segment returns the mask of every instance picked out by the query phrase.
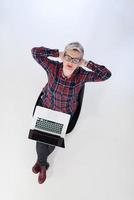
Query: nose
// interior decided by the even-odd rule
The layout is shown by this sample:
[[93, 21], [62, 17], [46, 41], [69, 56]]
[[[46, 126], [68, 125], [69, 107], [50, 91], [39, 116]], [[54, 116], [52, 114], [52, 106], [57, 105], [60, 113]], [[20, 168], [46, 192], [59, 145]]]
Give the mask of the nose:
[[72, 60], [70, 61], [68, 61], [68, 65], [74, 66], [73, 65], [73, 64]]

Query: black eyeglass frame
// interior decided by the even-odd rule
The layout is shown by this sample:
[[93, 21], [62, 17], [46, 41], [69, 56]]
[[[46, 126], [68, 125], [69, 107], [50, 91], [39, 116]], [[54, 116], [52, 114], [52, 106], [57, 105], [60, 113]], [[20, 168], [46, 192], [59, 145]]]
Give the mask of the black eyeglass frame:
[[66, 61], [73, 62], [75, 64], [79, 64], [82, 59], [83, 58], [74, 58], [69, 55], [66, 54], [66, 51], [63, 56], [63, 57]]

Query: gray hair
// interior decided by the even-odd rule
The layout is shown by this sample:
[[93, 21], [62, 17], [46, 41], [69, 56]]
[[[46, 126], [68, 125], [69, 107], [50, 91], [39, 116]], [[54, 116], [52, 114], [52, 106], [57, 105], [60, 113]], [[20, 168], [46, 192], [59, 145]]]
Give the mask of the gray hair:
[[80, 52], [83, 58], [84, 53], [84, 49], [82, 45], [78, 42], [73, 42], [69, 43], [69, 44], [65, 46], [65, 51], [70, 50], [76, 50]]

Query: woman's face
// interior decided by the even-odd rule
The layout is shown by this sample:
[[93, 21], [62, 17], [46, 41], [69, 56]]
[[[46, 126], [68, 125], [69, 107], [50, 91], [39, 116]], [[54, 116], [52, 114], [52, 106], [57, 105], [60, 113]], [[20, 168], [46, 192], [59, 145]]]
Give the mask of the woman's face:
[[73, 50], [68, 50], [64, 52], [63, 61], [62, 59], [63, 63], [63, 69], [64, 73], [69, 74], [67, 75], [71, 75], [76, 68], [79, 67], [80, 63], [81, 65], [82, 58], [81, 53], [79, 51]]

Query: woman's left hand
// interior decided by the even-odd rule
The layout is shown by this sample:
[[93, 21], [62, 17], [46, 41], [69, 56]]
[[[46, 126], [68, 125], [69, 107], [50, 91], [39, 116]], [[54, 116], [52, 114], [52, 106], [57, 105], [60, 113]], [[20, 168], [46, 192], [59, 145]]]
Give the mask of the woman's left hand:
[[88, 61], [84, 59], [82, 59], [80, 63], [82, 66], [86, 67], [88, 63]]

